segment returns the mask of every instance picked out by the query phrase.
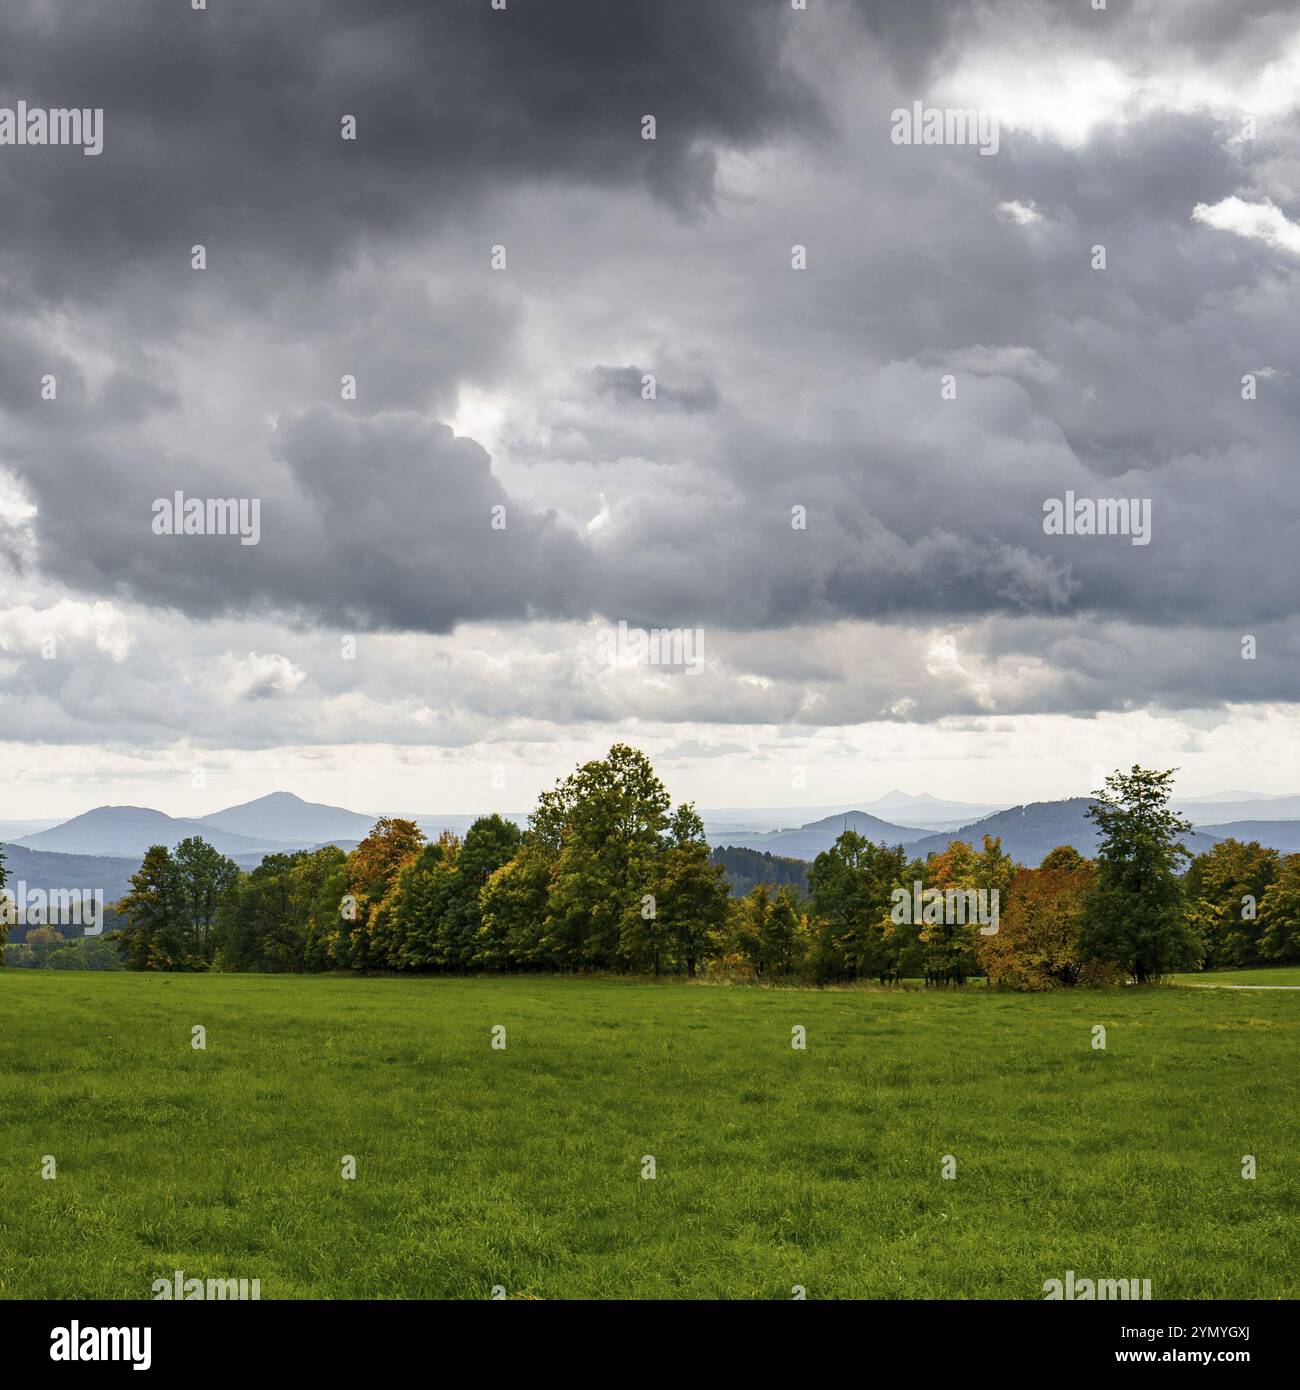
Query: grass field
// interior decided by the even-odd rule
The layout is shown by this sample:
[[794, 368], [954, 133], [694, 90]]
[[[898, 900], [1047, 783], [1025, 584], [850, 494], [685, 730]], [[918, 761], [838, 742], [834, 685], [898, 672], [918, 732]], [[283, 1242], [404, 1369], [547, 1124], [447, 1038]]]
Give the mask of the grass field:
[[[487, 1297], [500, 1284], [514, 1297], [788, 1298], [802, 1284], [810, 1297], [1041, 1297], [1046, 1278], [1150, 1278], [1154, 1297], [1295, 1297], [1300, 1207], [1297, 1132], [1300, 1001], [1291, 993], [1174, 989], [1010, 995], [987, 991], [789, 991], [540, 978], [441, 980], [142, 975], [0, 970], [0, 1294], [7, 1297], [148, 1297], [158, 1276], [260, 1278], [262, 1297]], [[792, 1026], [807, 1028], [807, 1050], [791, 1049]], [[1244, 1154], [1256, 1155], [1258, 1178], [1242, 1180]], [[206, 1051], [191, 1048], [192, 1026], [207, 1028]], [[943, 1155], [956, 1158], [956, 1180], [940, 1179]], [[41, 1179], [43, 1155], [56, 1157], [57, 1179]], [[506, 1027], [506, 1049], [490, 1047], [493, 1025]], [[1093, 1025], [1106, 1026], [1106, 1050], [1092, 1048]], [[356, 1179], [339, 1176], [346, 1154], [356, 1156]], [[657, 1177], [642, 1179], [642, 1156], [655, 1156]]]

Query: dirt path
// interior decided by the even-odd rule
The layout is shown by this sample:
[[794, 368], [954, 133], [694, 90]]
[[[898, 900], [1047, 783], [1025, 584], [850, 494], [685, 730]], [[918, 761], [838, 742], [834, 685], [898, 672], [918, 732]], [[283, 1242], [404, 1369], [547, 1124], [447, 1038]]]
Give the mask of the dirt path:
[[1262, 990], [1300, 990], [1300, 985], [1253, 985], [1233, 984], [1199, 983], [1187, 982], [1185, 987], [1209, 989]]

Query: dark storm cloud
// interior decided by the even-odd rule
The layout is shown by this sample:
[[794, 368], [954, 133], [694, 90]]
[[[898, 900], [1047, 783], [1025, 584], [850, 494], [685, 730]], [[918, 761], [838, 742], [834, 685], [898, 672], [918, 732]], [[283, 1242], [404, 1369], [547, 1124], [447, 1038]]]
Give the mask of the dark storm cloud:
[[[369, 0], [363, 5], [317, 0], [285, 4], [214, 3], [199, 13], [182, 4], [13, 1], [7, 8], [0, 54], [0, 89], [13, 99], [105, 109], [106, 145], [98, 157], [9, 148], [0, 164], [0, 201], [6, 208], [6, 263], [38, 300], [118, 295], [128, 266], [147, 261], [159, 296], [188, 295], [190, 244], [204, 243], [227, 291], [255, 301], [287, 276], [318, 275], [354, 251], [448, 219], [480, 193], [524, 179], [603, 185], [640, 185], [686, 213], [709, 203], [716, 146], [747, 147], [787, 128], [819, 124], [817, 97], [780, 60], [790, 25], [778, 6], [738, 6], [726, 0], [659, 0], [654, 4], [612, 5], [603, 0], [517, 0], [504, 12], [480, 0]], [[339, 138], [344, 114], [357, 118], [356, 142]], [[640, 139], [644, 114], [657, 117], [657, 139]]]
[[[482, 447], [419, 415], [387, 414], [358, 420], [319, 407], [278, 422], [273, 450], [286, 473], [236, 480], [192, 459], [143, 459], [118, 450], [88, 446], [72, 458], [64, 487], [78, 489], [77, 501], [42, 490], [41, 556], [46, 573], [91, 590], [110, 577], [113, 590], [197, 616], [275, 611], [345, 627], [441, 632], [464, 620], [570, 614], [592, 588], [589, 561], [575, 537], [545, 514], [514, 503], [494, 477]], [[177, 489], [190, 498], [246, 497], [260, 504], [260, 537], [245, 546], [235, 536], [155, 534], [154, 501], [171, 499]], [[83, 523], [89, 513], [100, 519], [88, 532]]]
[[[460, 622], [550, 617], [733, 628], [803, 659], [768, 633], [847, 618], [929, 622], [1043, 614], [1037, 651], [1067, 676], [1014, 698], [1067, 713], [1147, 699], [1274, 697], [1297, 662], [1290, 644], [1267, 677], [1195, 655], [1294, 613], [1297, 584], [1294, 379], [1263, 377], [1258, 401], [1241, 401], [1240, 376], [1297, 362], [1296, 257], [1191, 220], [1195, 204], [1259, 195], [1254, 166], [1208, 113], [1163, 112], [1103, 125], [1077, 147], [1006, 130], [999, 153], [891, 146], [887, 118], [997, 22], [1044, 24], [1057, 51], [1077, 44], [1122, 63], [1154, 61], [1169, 45], [1239, 63], [1277, 35], [1278, 6], [1242, 4], [1229, 31], [1208, 6], [1054, 6], [828, 3], [820, 16], [771, 4], [513, 0], [504, 14], [473, 3], [217, 4], [198, 14], [181, 5], [13, 5], [0, 55], [0, 90], [35, 101], [105, 107], [105, 153], [0, 150], [0, 194], [9, 219], [0, 255], [2, 463], [26, 483], [44, 572], [73, 586], [204, 617], [241, 613], [329, 627], [446, 632]], [[581, 384], [553, 432], [513, 453], [527, 467], [573, 440], [560, 462], [608, 469], [611, 499], [598, 527], [559, 517], [544, 489], [426, 416], [453, 416], [466, 383], [526, 394], [570, 303], [591, 313], [613, 283], [629, 342], [586, 352], [580, 315], [559, 375]], [[180, 487], [189, 496], [261, 498], [262, 543], [150, 534], [150, 504]], [[1042, 504], [1065, 494], [1151, 498], [1153, 539], [1045, 537]], [[52, 324], [63, 309], [95, 328], [109, 365], [99, 380]], [[223, 357], [263, 354], [278, 375], [263, 397], [223, 384]], [[1186, 637], [1185, 658], [1132, 674], [1145, 623]], [[733, 151], [786, 161], [786, 176], [725, 187], [720, 161]], [[1102, 651], [1066, 628], [1082, 614], [1133, 625]], [[910, 706], [913, 718], [980, 709], [977, 695], [946, 693]], [[1259, 139], [1260, 158], [1294, 154], [1295, 122], [1275, 120]], [[532, 271], [522, 286], [485, 269], [495, 239]], [[566, 197], [608, 213], [604, 242], [585, 242]], [[204, 436], [204, 413], [242, 424], [237, 444]], [[997, 211], [1008, 200], [1035, 207], [1038, 220], [1020, 227]], [[57, 409], [38, 399], [44, 370], [60, 375]], [[810, 245], [808, 272], [787, 268], [794, 239]], [[799, 681], [767, 710], [796, 717]], [[640, 410], [644, 372], [658, 375], [658, 402]], [[358, 376], [358, 402], [338, 403], [343, 372]], [[209, 246], [209, 271], [189, 270], [192, 243]], [[663, 262], [647, 267], [647, 243], [672, 238]], [[356, 144], [339, 140], [341, 114], [357, 116]], [[958, 400], [940, 401], [942, 373], [958, 378]], [[1090, 268], [1093, 244], [1107, 246], [1107, 270]], [[659, 138], [639, 139], [648, 112]]]

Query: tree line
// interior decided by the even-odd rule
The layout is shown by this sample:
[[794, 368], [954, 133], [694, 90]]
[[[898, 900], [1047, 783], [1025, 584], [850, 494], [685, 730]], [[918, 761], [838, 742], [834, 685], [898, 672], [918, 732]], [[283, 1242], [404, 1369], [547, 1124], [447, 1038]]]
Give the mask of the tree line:
[[[107, 937], [128, 969], [308, 972], [606, 971], [825, 984], [860, 979], [958, 985], [981, 975], [996, 986], [1032, 991], [1080, 984], [1159, 980], [1178, 970], [1300, 960], [1300, 857], [1227, 840], [1191, 861], [1179, 838], [1191, 826], [1168, 809], [1173, 773], [1134, 769], [1112, 775], [1089, 811], [1099, 831], [1099, 848], [1091, 861], [1067, 845], [1051, 851], [1035, 870], [1017, 865], [989, 835], [978, 849], [959, 841], [922, 859], [847, 831], [806, 870], [806, 884], [759, 881], [735, 897], [692, 805], [675, 808], [644, 754], [621, 743], [543, 792], [525, 830], [498, 815], [481, 817], [462, 838], [446, 831], [432, 843], [412, 820], [383, 817], [350, 854], [335, 846], [267, 857], [248, 873], [199, 838], [150, 849], [116, 910], [125, 925]], [[951, 906], [980, 894], [998, 907], [994, 930]]]

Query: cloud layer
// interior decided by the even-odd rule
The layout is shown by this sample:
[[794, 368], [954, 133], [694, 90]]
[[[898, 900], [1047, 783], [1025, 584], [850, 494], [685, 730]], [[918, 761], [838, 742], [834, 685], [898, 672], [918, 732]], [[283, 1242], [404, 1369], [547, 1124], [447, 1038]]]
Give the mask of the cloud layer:
[[[521, 722], [552, 731], [643, 720], [697, 740], [732, 724], [786, 730], [983, 717], [1031, 719], [1148, 710], [1179, 717], [1291, 702], [1300, 676], [1295, 295], [1300, 271], [1300, 21], [1280, 2], [1033, 7], [1012, 3], [755, 5], [677, 0], [627, 8], [588, 0], [487, 3], [173, 7], [15, 2], [0, 60], [5, 99], [105, 108], [105, 151], [0, 148], [0, 198], [11, 214], [0, 256], [0, 709], [5, 739], [155, 748], [194, 738], [221, 748], [359, 742], [485, 744]], [[619, 623], [702, 629], [709, 658], [701, 678], [594, 668], [593, 633]], [[890, 112], [915, 103], [992, 107], [1002, 122], [999, 150], [891, 144]], [[151, 504], [179, 490], [189, 497], [260, 499], [261, 542], [151, 533]], [[1152, 540], [1044, 533], [1044, 502], [1067, 497], [1148, 499]], [[96, 679], [41, 655], [50, 634], [76, 647]], [[350, 666], [332, 655], [346, 636], [371, 639], [370, 660]]]

